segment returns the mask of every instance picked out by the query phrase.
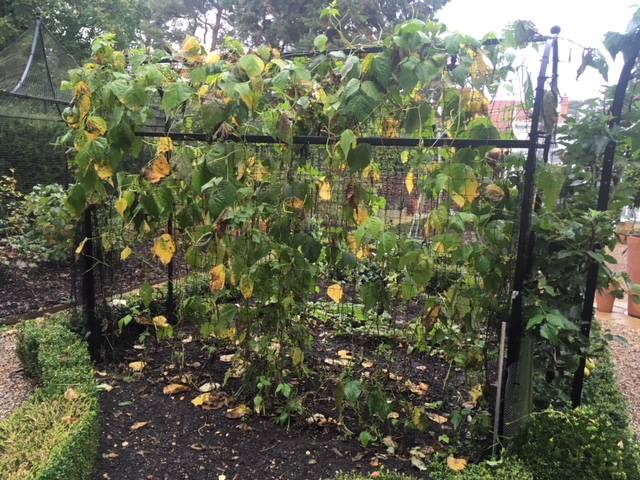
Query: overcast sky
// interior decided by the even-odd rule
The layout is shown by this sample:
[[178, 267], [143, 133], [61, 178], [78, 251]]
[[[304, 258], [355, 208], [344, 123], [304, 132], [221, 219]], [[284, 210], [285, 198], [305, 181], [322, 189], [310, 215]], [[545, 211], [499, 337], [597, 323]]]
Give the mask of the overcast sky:
[[[439, 19], [451, 29], [479, 37], [490, 31], [499, 33], [505, 25], [516, 19], [529, 20], [536, 24], [541, 34], [548, 34], [552, 25], [559, 25], [562, 29], [560, 37], [568, 39], [560, 42], [559, 88], [562, 94], [567, 95], [572, 99], [581, 99], [597, 96], [604, 81], [598, 73], [589, 68], [576, 83], [576, 71], [581, 62], [582, 48], [566, 40], [571, 40], [580, 45], [600, 48], [606, 52], [601, 42], [606, 31], [624, 31], [633, 13], [638, 7], [638, 1], [629, 0], [451, 0], [439, 13]], [[526, 63], [534, 78], [538, 73], [540, 53], [527, 50]], [[621, 67], [621, 59], [613, 63], [606, 53], [610, 61], [609, 83], [616, 83]]]

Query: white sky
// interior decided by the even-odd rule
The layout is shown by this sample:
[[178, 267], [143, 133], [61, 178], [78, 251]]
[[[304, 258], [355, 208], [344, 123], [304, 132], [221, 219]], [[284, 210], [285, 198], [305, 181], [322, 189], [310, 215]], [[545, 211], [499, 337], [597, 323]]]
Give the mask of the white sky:
[[[609, 76], [609, 84], [616, 84], [622, 63], [619, 57], [615, 63], [610, 59], [601, 42], [606, 31], [624, 31], [638, 5], [637, 0], [465, 0], [451, 0], [439, 13], [438, 18], [453, 31], [459, 31], [479, 38], [491, 31], [498, 33], [508, 24], [514, 20], [531, 20], [542, 34], [548, 34], [553, 24], [561, 27], [559, 50], [559, 87], [562, 95], [567, 95], [572, 99], [582, 99], [597, 96], [604, 81], [596, 71], [590, 68], [575, 82], [576, 72], [581, 62], [582, 48], [567, 41], [571, 40], [583, 46], [600, 48], [610, 61]], [[531, 73], [534, 84], [538, 73], [540, 53], [528, 48], [526, 56], [526, 63]]]

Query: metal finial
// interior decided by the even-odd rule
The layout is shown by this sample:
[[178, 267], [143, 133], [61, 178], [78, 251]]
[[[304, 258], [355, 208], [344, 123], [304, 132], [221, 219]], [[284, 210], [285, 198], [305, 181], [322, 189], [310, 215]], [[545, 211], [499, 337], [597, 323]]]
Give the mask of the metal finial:
[[551, 28], [551, 34], [556, 35], [558, 35], [559, 34], [561, 30], [560, 26], [556, 25]]

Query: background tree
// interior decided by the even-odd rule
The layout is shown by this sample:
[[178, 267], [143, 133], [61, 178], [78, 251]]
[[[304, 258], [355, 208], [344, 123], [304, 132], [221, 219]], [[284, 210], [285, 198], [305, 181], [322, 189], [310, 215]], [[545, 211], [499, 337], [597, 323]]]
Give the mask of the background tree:
[[89, 55], [90, 41], [103, 32], [113, 32], [117, 34], [120, 48], [128, 46], [136, 39], [139, 32], [141, 19], [149, 16], [149, 0], [0, 0], [0, 50], [11, 42], [20, 34], [32, 26], [39, 13], [41, 13], [47, 27], [62, 44], [79, 62]]

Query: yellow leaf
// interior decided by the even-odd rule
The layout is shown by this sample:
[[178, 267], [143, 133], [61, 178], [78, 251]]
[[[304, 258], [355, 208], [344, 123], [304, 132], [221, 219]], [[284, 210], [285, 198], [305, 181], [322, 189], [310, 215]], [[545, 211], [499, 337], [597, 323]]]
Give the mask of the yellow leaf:
[[443, 243], [441, 242], [436, 242], [434, 245], [434, 249], [436, 253], [441, 254], [445, 253], [445, 247]]
[[86, 118], [91, 108], [91, 99], [89, 95], [80, 95], [77, 99], [77, 105], [81, 120]]
[[365, 206], [361, 204], [354, 210], [354, 219], [358, 225], [362, 225], [368, 219], [369, 215], [367, 210]]
[[243, 404], [241, 404], [229, 410], [225, 413], [225, 417], [232, 419], [240, 419], [246, 416], [251, 413], [251, 409], [247, 406]]
[[146, 179], [152, 183], [158, 183], [163, 179], [170, 174], [171, 168], [169, 163], [164, 153], [159, 153], [154, 159], [150, 166], [146, 167], [144, 174]]
[[447, 464], [448, 468], [452, 470], [457, 472], [461, 471], [465, 469], [467, 465], [467, 460], [463, 458], [456, 458], [450, 455], [447, 459]]
[[113, 172], [110, 165], [94, 164], [94, 168], [99, 178], [104, 181], [108, 181], [112, 185], [111, 177], [113, 176]]
[[146, 362], [142, 361], [136, 361], [128, 363], [128, 366], [132, 371], [137, 372], [141, 372], [146, 366]]
[[334, 284], [330, 286], [329, 286], [327, 290], [327, 295], [336, 303], [340, 303], [343, 297], [343, 290], [340, 284]]
[[329, 182], [325, 180], [320, 183], [319, 194], [320, 199], [326, 201], [330, 201], [331, 199], [331, 192], [332, 192], [330, 183]]
[[159, 259], [164, 265], [168, 265], [171, 261], [175, 253], [176, 249], [174, 242], [170, 234], [165, 233], [159, 237], [154, 240], [153, 252]]
[[138, 421], [140, 422], [135, 422], [135, 423], [131, 425], [130, 430], [135, 431], [140, 429], [148, 425], [150, 423], [147, 421]]
[[89, 239], [85, 237], [80, 243], [78, 246], [75, 250], [75, 254], [79, 256], [80, 255], [81, 255], [84, 249], [85, 245], [88, 240]]
[[170, 326], [166, 317], [162, 315], [158, 315], [160, 316], [155, 316], [152, 321], [154, 326], [158, 328], [166, 328]]
[[204, 62], [205, 64], [209, 65], [209, 66], [219, 62], [220, 61], [220, 57], [219, 53], [211, 52], [206, 55]]
[[106, 122], [103, 118], [96, 116], [89, 116], [86, 123], [85, 129], [87, 136], [91, 140], [93, 140], [104, 135], [107, 130], [107, 126]]
[[254, 284], [252, 278], [248, 275], [242, 275], [240, 279], [240, 290], [244, 298], [247, 300], [251, 299], [253, 294]]
[[504, 192], [502, 188], [495, 184], [489, 184], [485, 189], [485, 194], [488, 199], [494, 202], [498, 202], [502, 200], [504, 196]]
[[125, 198], [121, 197], [115, 202], [115, 208], [121, 217], [124, 217], [124, 213], [126, 210], [128, 206], [128, 204]]
[[120, 256], [121, 261], [125, 261], [132, 253], [132, 249], [131, 248], [127, 246], [121, 251]]
[[407, 190], [410, 195], [414, 189], [414, 174], [412, 170], [410, 170], [407, 174], [405, 180], [405, 185]]
[[163, 393], [166, 395], [172, 395], [190, 390], [191, 389], [187, 386], [182, 384], [175, 383], [171, 383], [173, 384], [168, 385], [163, 388]]
[[476, 403], [482, 398], [483, 394], [483, 388], [481, 384], [477, 384], [477, 385], [473, 387], [469, 393], [470, 393], [471, 400], [475, 403]]
[[73, 387], [69, 387], [65, 392], [64, 394], [64, 398], [69, 401], [73, 401], [77, 400], [80, 396], [80, 395], [77, 390], [76, 391]]
[[97, 390], [109, 392], [113, 390], [113, 387], [110, 385], [106, 383], [101, 383], [95, 386]]
[[369, 369], [373, 367], [375, 365], [370, 361], [363, 361], [361, 364], [362, 367], [366, 369]]
[[194, 406], [201, 406], [208, 402], [212, 399], [212, 395], [209, 391], [205, 393], [201, 394], [194, 398], [191, 402]]
[[201, 45], [197, 38], [191, 36], [187, 36], [184, 41], [181, 48], [181, 53], [189, 55], [196, 55], [200, 53]]
[[212, 293], [214, 294], [223, 289], [225, 285], [225, 272], [224, 265], [220, 264], [213, 267], [210, 272], [210, 288]]
[[157, 146], [156, 151], [158, 155], [165, 153], [170, 152], [173, 150], [173, 143], [171, 137], [160, 137], [157, 142]]
[[201, 98], [205, 97], [208, 94], [209, 90], [209, 85], [205, 85], [207, 84], [200, 86], [197, 92], [198, 97]]

